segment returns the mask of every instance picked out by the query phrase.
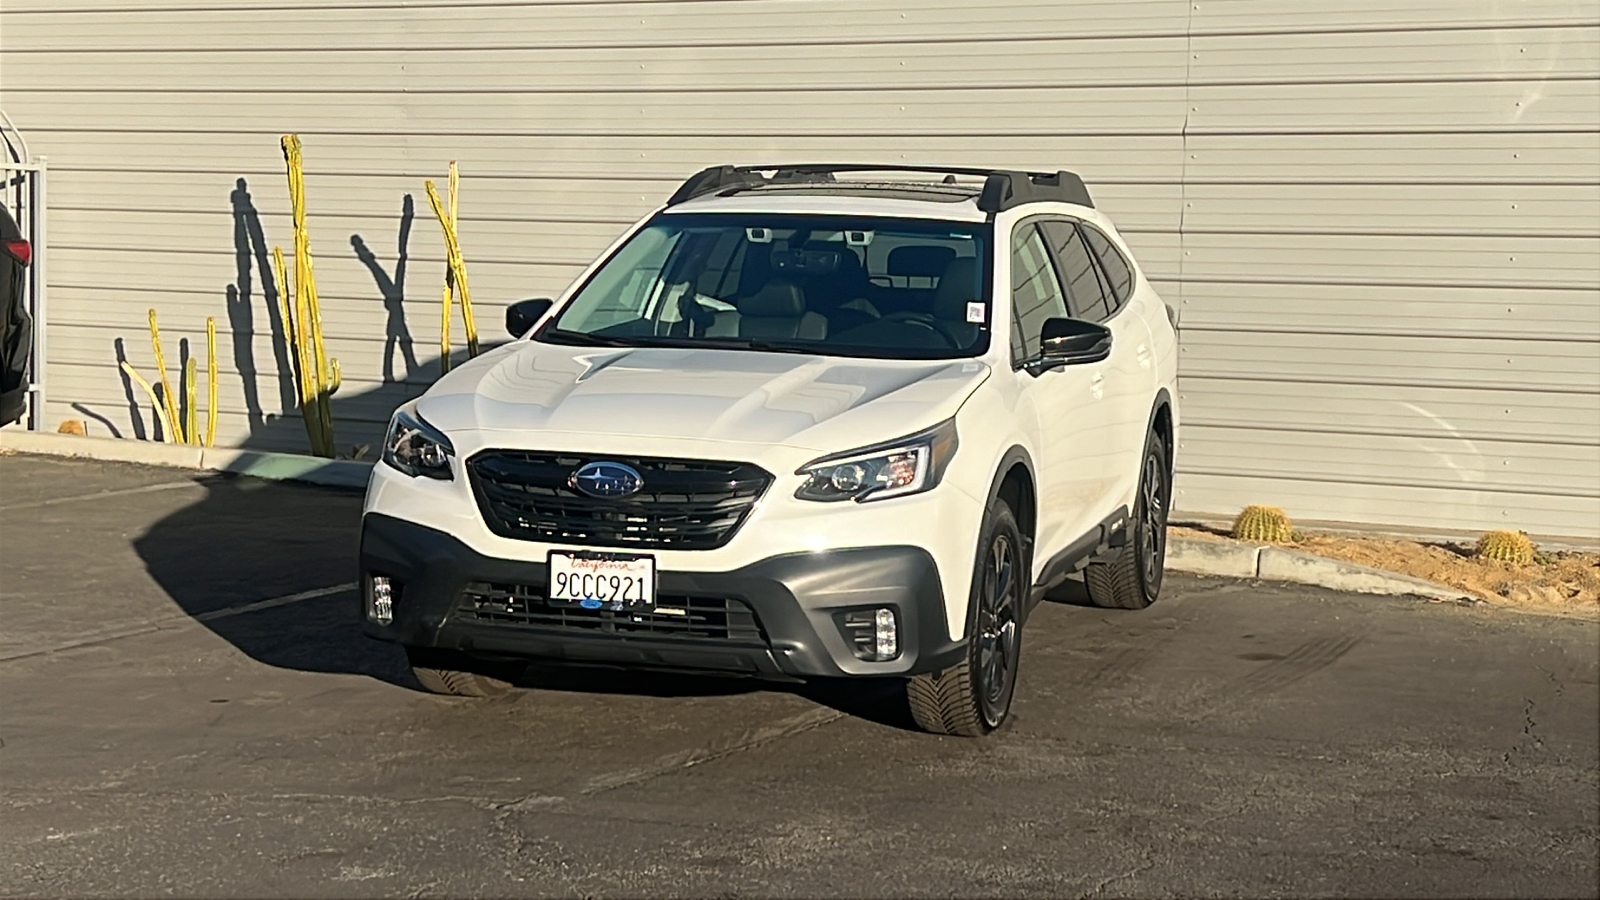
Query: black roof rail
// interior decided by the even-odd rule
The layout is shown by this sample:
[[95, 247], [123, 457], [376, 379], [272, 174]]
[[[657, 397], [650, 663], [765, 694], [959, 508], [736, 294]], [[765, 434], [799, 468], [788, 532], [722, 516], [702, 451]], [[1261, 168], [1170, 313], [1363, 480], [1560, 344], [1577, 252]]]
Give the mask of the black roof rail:
[[994, 214], [1030, 202], [1065, 202], [1092, 208], [1094, 204], [1081, 177], [1065, 170], [1051, 173], [973, 168], [874, 164], [793, 164], [789, 165], [723, 166], [707, 168], [685, 181], [667, 201], [667, 205], [675, 205], [697, 197], [726, 190], [756, 187], [771, 184], [822, 183], [834, 182], [836, 173], [889, 172], [911, 172], [982, 177], [985, 181], [977, 199], [978, 209]]

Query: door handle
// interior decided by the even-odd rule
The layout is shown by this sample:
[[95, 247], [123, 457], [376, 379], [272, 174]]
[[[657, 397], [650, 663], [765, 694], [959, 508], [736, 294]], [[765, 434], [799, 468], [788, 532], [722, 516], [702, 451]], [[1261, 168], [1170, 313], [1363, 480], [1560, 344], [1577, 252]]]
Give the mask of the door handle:
[[1090, 391], [1093, 398], [1097, 400], [1102, 399], [1104, 395], [1104, 376], [1100, 373], [1096, 373], [1091, 380], [1090, 385]]

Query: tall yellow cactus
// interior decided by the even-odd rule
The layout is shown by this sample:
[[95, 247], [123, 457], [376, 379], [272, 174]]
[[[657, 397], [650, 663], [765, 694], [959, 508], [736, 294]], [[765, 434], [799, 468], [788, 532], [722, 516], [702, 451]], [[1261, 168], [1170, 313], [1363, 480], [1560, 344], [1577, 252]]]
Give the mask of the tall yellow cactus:
[[148, 313], [148, 321], [152, 344], [166, 416], [166, 421], [170, 423], [168, 440], [183, 443], [182, 421], [179, 416], [177, 399], [167, 375], [165, 360], [155, 308], [149, 308]]
[[331, 413], [331, 397], [342, 383], [339, 361], [327, 356], [306, 221], [303, 164], [300, 141], [297, 135], [287, 134], [280, 139], [286, 161], [293, 220], [295, 267], [292, 311], [289, 304], [281, 248], [274, 247], [274, 253], [280, 288], [280, 304], [286, 336], [295, 350], [297, 383], [312, 452], [330, 459], [336, 454]]
[[217, 410], [218, 394], [217, 377], [218, 373], [216, 343], [216, 329], [214, 317], [207, 317], [208, 381], [207, 423], [204, 444], [208, 447], [214, 447], [217, 423]]
[[440, 223], [446, 245], [447, 271], [442, 293], [441, 326], [441, 374], [450, 369], [450, 309], [452, 305], [452, 290], [459, 293], [469, 358], [479, 354], [479, 344], [466, 269], [457, 234], [459, 186], [459, 172], [456, 161], [449, 162], [448, 189], [448, 209], [441, 200], [434, 184], [430, 179], [424, 182], [432, 209]]

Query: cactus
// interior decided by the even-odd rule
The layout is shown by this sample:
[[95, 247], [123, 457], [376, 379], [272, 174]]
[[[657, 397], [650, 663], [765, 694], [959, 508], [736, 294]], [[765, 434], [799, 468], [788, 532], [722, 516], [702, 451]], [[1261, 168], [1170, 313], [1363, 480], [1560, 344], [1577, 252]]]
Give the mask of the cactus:
[[1291, 541], [1294, 533], [1292, 523], [1282, 510], [1274, 507], [1252, 505], [1243, 509], [1235, 520], [1232, 530], [1232, 537], [1243, 540], [1272, 543], [1286, 543]]
[[135, 383], [147, 394], [151, 402], [155, 416], [162, 426], [166, 441], [171, 442], [175, 433], [173, 424], [166, 412], [163, 404], [151, 384], [141, 376], [125, 359], [119, 365], [129, 378]]
[[286, 336], [296, 350], [296, 366], [302, 411], [313, 453], [328, 458], [336, 455], [331, 412], [331, 397], [341, 385], [341, 371], [338, 360], [327, 357], [322, 319], [306, 222], [303, 165], [300, 140], [296, 134], [286, 134], [280, 140], [287, 166], [294, 236], [294, 302], [292, 311], [288, 302], [288, 286], [285, 282], [281, 249], [274, 247], [274, 261], [279, 274], [281, 312], [284, 316]]
[[185, 442], [191, 445], [199, 446], [200, 440], [198, 421], [197, 392], [197, 361], [191, 357], [186, 361], [183, 371], [187, 413], [185, 428]]
[[1475, 555], [1479, 558], [1503, 561], [1521, 565], [1527, 565], [1535, 562], [1536, 548], [1525, 532], [1516, 532], [1501, 530], [1487, 532], [1481, 537], [1476, 546]]
[[208, 388], [207, 421], [204, 442], [205, 447], [214, 447], [217, 422], [217, 404], [218, 400], [216, 338], [216, 329], [214, 317], [207, 317], [208, 368]]
[[441, 226], [446, 246], [447, 270], [442, 295], [441, 326], [441, 375], [450, 369], [450, 311], [452, 291], [460, 297], [469, 358], [479, 354], [479, 341], [474, 319], [466, 268], [458, 240], [457, 223], [459, 172], [455, 161], [449, 163], [448, 190], [448, 208], [442, 200], [432, 180], [425, 181], [425, 187], [432, 208]]
[[[149, 395], [165, 442], [209, 447], [214, 445], [217, 409], [215, 326], [214, 318], [207, 318], [208, 360], [209, 381], [206, 430], [202, 436], [199, 423], [197, 395], [198, 377], [196, 359], [187, 359], [180, 368], [180, 382], [177, 390], [173, 389], [167, 374], [156, 310], [152, 307], [147, 313], [158, 378], [159, 392], [126, 361], [120, 362], [120, 368]], [[184, 404], [178, 403], [181, 391]]]
[[182, 428], [183, 422], [179, 415], [178, 398], [168, 379], [157, 316], [155, 308], [149, 308], [148, 313], [149, 327], [161, 392], [161, 400], [166, 413], [165, 422], [169, 429], [165, 439], [169, 442], [186, 443]]

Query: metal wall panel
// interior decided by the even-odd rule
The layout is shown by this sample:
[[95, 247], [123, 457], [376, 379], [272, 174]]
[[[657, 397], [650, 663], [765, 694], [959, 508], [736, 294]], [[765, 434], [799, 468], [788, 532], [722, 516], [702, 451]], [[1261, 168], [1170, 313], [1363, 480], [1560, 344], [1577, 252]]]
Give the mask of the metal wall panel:
[[421, 185], [459, 159], [465, 177], [461, 226], [482, 332], [494, 336], [506, 301], [558, 292], [611, 239], [698, 167], [722, 162], [831, 159], [1077, 169], [1120, 225], [1158, 289], [1182, 312], [1184, 421], [1177, 506], [1220, 515], [1249, 502], [1278, 503], [1300, 518], [1448, 528], [1510, 527], [1600, 539], [1600, 17], [1592, 0], [1199, 0], [1019, 0], [983, 5], [964, 0], [490, 0], [7, 0], [0, 10], [0, 103], [52, 164], [51, 421], [89, 417], [92, 430], [144, 435], [152, 427], [116, 368], [119, 353], [149, 371], [145, 309], [158, 307], [169, 349], [200, 346], [207, 315], [221, 324], [223, 442], [281, 450], [305, 446], [281, 369], [286, 362], [265, 253], [291, 239], [278, 134], [298, 130], [305, 142], [310, 223], [331, 353], [342, 360], [346, 383], [335, 404], [340, 445], [375, 442], [388, 412], [436, 375], [442, 244]]

